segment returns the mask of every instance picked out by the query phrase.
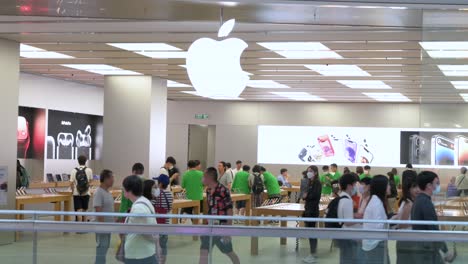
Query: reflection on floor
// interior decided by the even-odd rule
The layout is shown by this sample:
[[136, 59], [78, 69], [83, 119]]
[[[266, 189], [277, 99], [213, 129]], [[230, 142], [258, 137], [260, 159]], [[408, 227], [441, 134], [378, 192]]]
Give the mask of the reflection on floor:
[[[95, 239], [94, 234], [69, 234], [65, 235], [54, 233], [40, 233], [38, 236], [38, 264], [81, 264], [94, 263], [95, 245]], [[239, 256], [242, 263], [266, 263], [270, 264], [281, 263], [302, 263], [302, 258], [308, 255], [308, 241], [304, 239], [300, 240], [299, 252], [295, 253], [295, 238], [289, 238], [287, 246], [280, 246], [279, 238], [261, 238], [259, 242], [259, 256], [254, 257], [250, 255], [250, 238], [242, 237], [233, 238], [234, 248]], [[181, 263], [185, 264], [198, 263], [200, 241], [192, 241], [192, 237], [174, 236], [169, 239], [169, 254], [167, 263], [172, 264], [177, 264]], [[8, 245], [0, 246], [0, 263], [5, 264], [21, 264], [32, 263], [32, 234], [28, 233], [22, 235], [21, 241]], [[330, 251], [331, 240], [319, 240], [318, 263], [326, 263], [333, 264], [338, 263], [338, 249], [334, 249]], [[459, 255], [455, 263], [467, 263], [468, 259], [468, 247], [463, 244], [457, 244], [458, 253]], [[108, 254], [108, 263], [119, 263], [114, 258], [115, 250], [118, 240], [117, 235], [113, 235], [112, 244]], [[215, 247], [213, 257], [213, 263], [230, 263]], [[389, 242], [389, 248], [391, 263], [396, 263], [395, 248], [395, 242]]]

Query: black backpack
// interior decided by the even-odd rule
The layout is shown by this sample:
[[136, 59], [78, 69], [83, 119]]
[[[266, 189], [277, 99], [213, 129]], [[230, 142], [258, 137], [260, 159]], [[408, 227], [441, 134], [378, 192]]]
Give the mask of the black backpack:
[[[346, 196], [341, 196], [332, 200], [329, 204], [327, 208], [326, 214], [326, 218], [333, 219], [337, 219], [338, 217], [338, 209], [339, 203], [341, 199], [350, 199]], [[343, 224], [336, 222], [326, 222], [325, 225], [326, 228], [341, 228]]]
[[82, 195], [88, 191], [89, 189], [89, 182], [88, 177], [86, 173], [86, 167], [82, 167], [84, 168], [76, 168], [76, 177], [75, 175], [76, 183], [76, 188], [79, 194]]
[[259, 195], [257, 194], [262, 194], [264, 191], [264, 184], [261, 178], [261, 174], [257, 175], [254, 174], [254, 179], [253, 183], [252, 190], [253, 193]]

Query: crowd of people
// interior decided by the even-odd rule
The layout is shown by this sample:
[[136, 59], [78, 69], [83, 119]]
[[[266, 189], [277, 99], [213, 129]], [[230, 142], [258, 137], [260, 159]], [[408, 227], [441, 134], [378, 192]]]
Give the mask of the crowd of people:
[[[317, 166], [309, 166], [302, 174], [299, 197], [296, 202], [304, 202], [304, 218], [319, 218], [321, 197], [326, 196], [333, 198], [327, 207], [326, 218], [378, 220], [420, 220], [437, 221], [437, 215], [430, 197], [440, 191], [440, 182], [437, 174], [429, 171], [424, 171], [418, 174], [409, 165], [400, 178], [396, 169], [392, 169], [387, 175], [371, 175], [371, 166], [359, 167], [353, 172], [346, 168], [340, 173], [336, 164], [322, 167], [322, 174]], [[264, 194], [270, 199], [281, 198], [281, 186], [292, 187], [287, 169], [281, 169], [277, 177], [260, 165], [250, 166], [237, 161], [234, 169], [229, 162], [219, 161], [217, 168], [210, 167], [202, 172], [200, 160], [189, 160], [187, 171], [181, 176], [173, 157], [169, 157], [157, 176], [152, 179], [144, 179], [144, 165], [140, 163], [133, 164], [131, 175], [123, 180], [122, 199], [119, 212], [151, 215], [156, 214], [163, 215], [171, 212], [174, 198], [171, 190], [171, 186], [180, 184], [185, 191], [187, 199], [198, 201], [208, 214], [219, 216], [245, 215], [246, 201], [232, 203], [231, 193], [251, 194], [253, 207], [262, 205]], [[129, 234], [121, 237], [121, 244], [116, 257], [127, 263], [166, 263], [168, 235], [153, 236], [138, 234]], [[385, 257], [389, 262], [387, 245], [384, 241], [368, 239], [358, 240], [338, 240], [333, 243], [340, 249], [340, 263], [381, 263]], [[453, 260], [456, 254], [443, 243], [418, 243], [398, 241], [396, 247], [397, 263], [442, 263]], [[90, 197], [89, 186], [93, 174], [90, 168], [86, 167], [86, 157], [81, 155], [78, 159], [79, 166], [72, 171], [70, 180], [72, 184], [75, 208], [79, 212], [87, 211]], [[110, 191], [114, 184], [114, 177], [111, 170], [103, 170], [100, 176], [101, 184], [93, 194], [93, 207], [96, 212], [114, 212], [114, 201]], [[239, 263], [239, 258], [233, 249], [231, 237], [214, 237], [211, 243], [209, 237], [201, 237], [200, 264], [208, 263], [208, 249], [215, 246], [235, 264]], [[110, 234], [96, 234], [97, 247], [95, 263], [106, 263], [106, 257], [110, 242]], [[345, 221], [341, 223], [325, 223], [327, 228], [345, 228], [382, 229], [386, 228], [383, 223], [371, 223], [357, 224]], [[128, 224], [169, 224], [169, 218], [154, 218], [128, 217], [116, 220]], [[460, 176], [451, 182], [456, 185], [456, 195], [466, 195], [463, 186], [465, 182], [466, 168], [462, 168]], [[302, 262], [309, 263], [317, 263], [317, 239], [309, 239], [310, 254]], [[398, 225], [393, 228], [420, 230], [438, 230], [438, 225]], [[220, 220], [213, 223], [219, 225], [233, 225], [232, 220]], [[305, 228], [315, 228], [317, 223], [305, 219]], [[105, 222], [116, 221], [111, 217], [97, 217], [96, 221]], [[193, 208], [183, 209], [182, 213], [193, 214]], [[77, 221], [88, 221], [83, 217], [78, 217]], [[207, 204], [203, 203], [205, 192]], [[397, 189], [401, 189], [400, 196]]]

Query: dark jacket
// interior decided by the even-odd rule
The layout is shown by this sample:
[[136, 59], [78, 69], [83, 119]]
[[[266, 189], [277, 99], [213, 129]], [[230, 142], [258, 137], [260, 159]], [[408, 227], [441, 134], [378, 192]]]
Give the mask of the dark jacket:
[[319, 215], [319, 207], [321, 196], [322, 185], [321, 185], [320, 181], [314, 181], [316, 182], [309, 181], [309, 183], [307, 189], [307, 194], [305, 200], [305, 211], [304, 216], [307, 217], [318, 217]]

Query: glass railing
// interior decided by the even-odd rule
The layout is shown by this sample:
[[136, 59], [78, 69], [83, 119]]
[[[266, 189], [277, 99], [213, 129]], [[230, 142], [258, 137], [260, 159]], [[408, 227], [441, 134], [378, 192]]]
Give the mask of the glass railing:
[[[74, 219], [77, 213], [36, 211], [0, 211], [0, 238], [14, 238], [15, 242], [0, 246], [0, 263], [45, 263], [50, 264], [95, 263], [96, 252], [96, 234], [110, 234], [109, 249], [106, 254], [107, 263], [120, 263], [115, 257], [121, 235], [134, 236], [128, 242], [132, 251], [126, 255], [142, 257], [152, 251], [139, 250], [149, 243], [153, 245], [159, 244], [167, 239], [166, 263], [230, 263], [230, 257], [236, 262], [238, 257], [240, 263], [300, 263], [304, 261], [311, 263], [397, 263], [397, 258], [409, 260], [413, 263], [430, 263], [435, 258], [443, 258], [457, 252], [455, 263], [468, 263], [468, 234], [465, 230], [467, 222], [442, 221], [438, 222], [344, 220], [318, 218], [276, 217], [215, 217], [200, 215], [164, 215], [165, 218], [173, 219], [180, 224], [154, 225], [142, 224], [58, 221], [54, 220], [59, 216], [64, 219]], [[155, 215], [109, 214], [95, 213], [81, 213], [91, 219], [100, 216], [117, 218], [132, 217], [140, 219], [162, 217]], [[394, 229], [396, 225], [407, 224], [438, 225], [441, 231], [419, 231], [408, 229]], [[326, 222], [346, 222], [350, 227], [333, 229], [324, 227]], [[383, 229], [364, 229], [360, 227], [364, 223], [383, 223]], [[304, 220], [318, 223], [316, 228], [304, 228]], [[25, 220], [4, 219], [19, 214], [23, 215]], [[144, 235], [144, 240], [133, 240], [135, 234]], [[232, 221], [236, 223], [232, 225], [219, 225], [224, 221]], [[164, 255], [160, 246], [156, 247], [159, 256]], [[204, 256], [206, 252], [206, 262], [200, 260], [200, 255]], [[315, 258], [308, 258], [311, 252], [311, 245]], [[202, 244], [206, 251], [201, 251]], [[205, 224], [191, 224], [198, 222]]]

